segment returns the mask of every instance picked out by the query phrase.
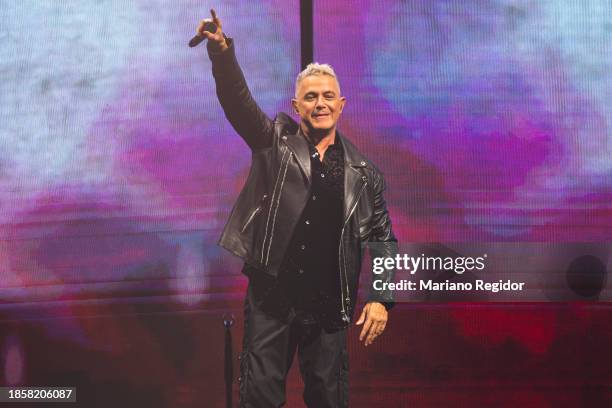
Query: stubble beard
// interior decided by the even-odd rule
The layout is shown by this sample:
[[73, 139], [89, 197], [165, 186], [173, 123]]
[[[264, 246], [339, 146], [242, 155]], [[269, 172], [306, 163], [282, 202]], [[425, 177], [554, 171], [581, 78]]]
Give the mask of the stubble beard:
[[[307, 130], [306, 135], [315, 145], [321, 140], [327, 136], [331, 135], [335, 129], [335, 124], [328, 128], [317, 128], [313, 126], [311, 122], [307, 121], [302, 121], [302, 122]], [[304, 127], [302, 130], [304, 131]]]

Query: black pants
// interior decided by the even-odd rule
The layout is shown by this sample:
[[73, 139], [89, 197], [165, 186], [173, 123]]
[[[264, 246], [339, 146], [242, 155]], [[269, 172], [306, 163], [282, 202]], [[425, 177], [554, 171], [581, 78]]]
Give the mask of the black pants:
[[286, 377], [297, 348], [300, 371], [305, 384], [303, 398], [308, 408], [348, 407], [348, 355], [346, 349], [346, 329], [331, 331], [325, 330], [315, 321], [306, 318], [292, 309], [286, 316], [278, 316], [264, 310], [257, 288], [250, 282], [247, 291], [244, 310], [245, 328], [243, 342], [243, 350], [240, 356], [240, 408], [274, 408], [284, 406], [286, 400], [285, 392]]

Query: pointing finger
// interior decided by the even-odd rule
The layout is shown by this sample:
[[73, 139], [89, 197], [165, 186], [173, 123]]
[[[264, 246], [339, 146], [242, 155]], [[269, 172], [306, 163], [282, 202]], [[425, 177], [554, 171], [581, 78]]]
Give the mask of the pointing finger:
[[215, 10], [213, 9], [210, 10], [213, 22], [214, 23], [218, 26], [220, 26], [220, 22]]

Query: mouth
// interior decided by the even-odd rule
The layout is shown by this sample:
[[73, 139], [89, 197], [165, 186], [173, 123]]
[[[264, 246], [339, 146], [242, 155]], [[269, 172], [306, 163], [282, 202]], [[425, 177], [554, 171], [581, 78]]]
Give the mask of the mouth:
[[321, 114], [315, 114], [311, 115], [314, 116], [312, 117], [317, 119], [320, 118], [324, 118], [329, 116], [331, 115], [327, 113], [323, 114], [319, 113]]

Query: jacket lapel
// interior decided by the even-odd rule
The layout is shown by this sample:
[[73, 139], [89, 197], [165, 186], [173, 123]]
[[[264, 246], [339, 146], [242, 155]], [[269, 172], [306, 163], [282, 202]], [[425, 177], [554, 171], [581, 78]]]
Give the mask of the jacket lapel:
[[353, 145], [337, 131], [336, 137], [339, 139], [342, 144], [344, 155], [344, 216], [343, 222], [345, 222], [348, 218], [355, 201], [365, 181], [365, 177], [359, 169], [367, 167], [367, 163], [365, 159]]
[[306, 141], [300, 132], [299, 124], [294, 121], [291, 117], [284, 113], [279, 113], [275, 120], [276, 125], [282, 141], [288, 146], [295, 156], [299, 167], [307, 181], [307, 185], [310, 186], [311, 180], [311, 166], [308, 146]]
[[309, 186], [311, 182], [311, 164], [307, 142], [301, 134], [299, 129], [295, 134], [291, 134], [283, 135], [282, 137], [285, 142], [293, 152], [297, 160], [299, 166], [303, 174], [307, 180]]
[[[342, 145], [343, 149], [344, 163], [344, 221], [346, 221], [357, 197], [365, 181], [365, 176], [359, 169], [367, 167], [367, 162], [363, 155], [359, 152], [355, 146], [337, 131], [336, 136]], [[308, 145], [298, 126], [297, 130], [291, 129], [293, 131], [284, 130], [281, 137], [294, 154], [297, 162], [309, 186], [312, 182], [311, 175], [311, 164]]]

